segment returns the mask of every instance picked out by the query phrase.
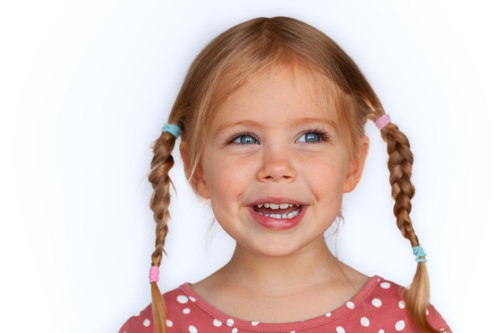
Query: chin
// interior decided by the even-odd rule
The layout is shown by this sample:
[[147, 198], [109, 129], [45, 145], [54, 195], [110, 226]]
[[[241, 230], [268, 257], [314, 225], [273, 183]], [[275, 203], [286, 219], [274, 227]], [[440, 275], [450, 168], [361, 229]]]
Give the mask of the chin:
[[292, 243], [288, 240], [277, 241], [276, 239], [269, 239], [261, 241], [257, 244], [252, 244], [250, 247], [246, 246], [244, 247], [255, 253], [268, 257], [276, 258], [289, 256], [295, 253], [305, 246], [297, 244]]

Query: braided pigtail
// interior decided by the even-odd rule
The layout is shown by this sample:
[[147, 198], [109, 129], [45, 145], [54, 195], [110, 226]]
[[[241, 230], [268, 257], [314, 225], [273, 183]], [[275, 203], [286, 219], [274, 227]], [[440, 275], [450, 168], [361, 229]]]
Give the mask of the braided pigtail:
[[[387, 151], [389, 155], [388, 166], [390, 173], [390, 182], [392, 189], [392, 197], [395, 201], [393, 212], [397, 220], [397, 225], [404, 237], [408, 239], [413, 247], [419, 246], [419, 241], [413, 228], [411, 219], [409, 215], [412, 209], [411, 200], [415, 193], [415, 189], [410, 179], [412, 173], [413, 155], [410, 149], [410, 144], [408, 139], [405, 134], [400, 131], [397, 125], [389, 122], [381, 129], [381, 136], [387, 144]], [[414, 278], [409, 289], [405, 291], [406, 295], [406, 307], [411, 317], [417, 326], [425, 332], [433, 333], [440, 332], [429, 324], [426, 314], [430, 296], [430, 285], [425, 260], [425, 253], [420, 253], [420, 258]]]
[[156, 223], [156, 232], [155, 249], [151, 256], [152, 264], [152, 269], [150, 275], [152, 302], [152, 307], [154, 319], [154, 326], [157, 333], [167, 333], [166, 320], [166, 308], [163, 297], [156, 282], [158, 282], [157, 273], [160, 266], [163, 252], [166, 256], [164, 249], [165, 239], [168, 232], [167, 222], [170, 217], [169, 209], [170, 199], [169, 185], [173, 184], [168, 174], [174, 163], [171, 153], [175, 145], [176, 136], [168, 132], [164, 132], [160, 137], [153, 145], [154, 156], [151, 163], [151, 171], [148, 179], [151, 183], [154, 190], [150, 203], [150, 207], [154, 213], [154, 219]]

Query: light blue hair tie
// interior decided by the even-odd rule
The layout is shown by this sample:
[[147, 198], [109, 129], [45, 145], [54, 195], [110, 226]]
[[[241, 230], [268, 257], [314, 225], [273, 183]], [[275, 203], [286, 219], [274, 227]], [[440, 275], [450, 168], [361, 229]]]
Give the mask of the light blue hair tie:
[[413, 251], [413, 254], [416, 256], [415, 261], [420, 262], [427, 262], [427, 259], [421, 258], [420, 257], [426, 256], [426, 254], [420, 244], [418, 246], [412, 247]]
[[165, 124], [162, 129], [162, 133], [164, 132], [168, 132], [175, 136], [177, 138], [179, 135], [181, 131], [181, 129], [177, 126], [173, 124], [171, 124], [165, 123]]

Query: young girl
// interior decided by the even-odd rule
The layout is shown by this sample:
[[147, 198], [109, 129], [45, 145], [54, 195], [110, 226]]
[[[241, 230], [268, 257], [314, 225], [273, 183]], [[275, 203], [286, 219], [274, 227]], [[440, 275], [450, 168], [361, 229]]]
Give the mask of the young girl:
[[[120, 329], [120, 333], [171, 332], [308, 332], [452, 332], [429, 301], [429, 283], [424, 252], [414, 231], [409, 214], [415, 190], [411, 180], [413, 158], [408, 139], [389, 118], [371, 87], [355, 63], [334, 41], [318, 30], [298, 20], [286, 17], [253, 19], [235, 26], [218, 36], [200, 53], [191, 66], [160, 137], [153, 145], [154, 154], [149, 179], [154, 189], [150, 205], [156, 222], [156, 242], [150, 274], [152, 301], [138, 316], [131, 317]], [[339, 215], [343, 194], [352, 191], [360, 181], [369, 144], [363, 128], [368, 120], [374, 121], [388, 147], [390, 177], [397, 227], [410, 242], [418, 264], [414, 279], [408, 290], [377, 275], [369, 277], [340, 262], [329, 250], [323, 235]], [[189, 183], [197, 194], [209, 200], [215, 216], [222, 227], [237, 243], [232, 259], [214, 274], [194, 284], [186, 283], [162, 295], [156, 284], [168, 229], [171, 178], [168, 173], [174, 163], [171, 153], [180, 134], [180, 150]]]

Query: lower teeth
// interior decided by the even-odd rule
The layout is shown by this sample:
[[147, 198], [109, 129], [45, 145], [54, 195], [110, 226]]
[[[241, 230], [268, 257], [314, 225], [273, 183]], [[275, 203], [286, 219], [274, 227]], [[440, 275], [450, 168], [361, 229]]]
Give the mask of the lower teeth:
[[290, 219], [296, 216], [300, 213], [301, 209], [300, 205], [297, 210], [292, 212], [288, 214], [263, 214], [259, 212], [256, 213], [259, 213], [261, 215], [277, 219]]

